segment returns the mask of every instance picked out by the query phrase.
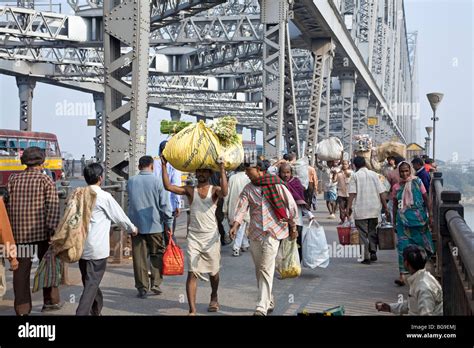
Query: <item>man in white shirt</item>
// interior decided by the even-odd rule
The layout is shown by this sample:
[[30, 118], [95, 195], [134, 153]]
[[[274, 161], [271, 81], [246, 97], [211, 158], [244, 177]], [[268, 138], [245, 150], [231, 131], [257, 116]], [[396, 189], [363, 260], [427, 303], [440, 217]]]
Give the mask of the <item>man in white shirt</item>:
[[383, 205], [383, 207], [388, 221], [390, 221], [390, 216], [384, 193], [385, 189], [379, 179], [377, 173], [368, 169], [364, 157], [356, 156], [353, 162], [356, 168], [356, 172], [352, 174], [349, 184], [349, 196], [347, 210], [347, 216], [350, 217], [353, 211], [356, 226], [359, 232], [360, 239], [363, 244], [364, 250], [364, 260], [360, 263], [369, 264], [377, 259], [376, 253], [377, 249], [377, 236], [376, 229], [381, 211]]
[[441, 285], [425, 268], [427, 257], [425, 250], [415, 245], [410, 245], [403, 250], [404, 267], [409, 271], [410, 275], [407, 279], [409, 286], [409, 293], [408, 300], [389, 304], [380, 302], [376, 302], [376, 309], [380, 311], [390, 312], [399, 315], [405, 314], [423, 316], [443, 316], [443, 294]]
[[[245, 168], [243, 163], [236, 170], [235, 174], [229, 178], [228, 187], [228, 195], [224, 198], [223, 211], [224, 214], [227, 218], [230, 226], [232, 226], [234, 222], [235, 214], [240, 195], [244, 188], [251, 181], [244, 172]], [[249, 241], [246, 232], [247, 226], [251, 216], [247, 214], [243, 222], [240, 226], [233, 244], [233, 256], [240, 256], [240, 251], [247, 251], [249, 248]]]
[[110, 254], [110, 232], [111, 222], [118, 224], [134, 236], [138, 235], [138, 230], [132, 223], [110, 193], [103, 191], [100, 187], [103, 180], [103, 169], [101, 165], [97, 163], [88, 164], [84, 169], [84, 177], [87, 183], [97, 194], [96, 202], [92, 212], [88, 233], [81, 259], [79, 261], [79, 267], [81, 274], [84, 287], [76, 313], [76, 315], [101, 315], [101, 311], [103, 306], [103, 296], [99, 286], [105, 272], [108, 258]]

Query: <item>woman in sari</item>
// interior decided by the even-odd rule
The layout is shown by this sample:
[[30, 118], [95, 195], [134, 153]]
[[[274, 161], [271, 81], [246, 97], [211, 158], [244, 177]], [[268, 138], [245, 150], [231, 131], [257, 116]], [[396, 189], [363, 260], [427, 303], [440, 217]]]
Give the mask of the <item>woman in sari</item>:
[[433, 244], [430, 229], [432, 225], [431, 204], [421, 179], [413, 175], [413, 169], [408, 162], [403, 161], [398, 166], [398, 170], [400, 178], [400, 182], [393, 187], [394, 196], [393, 201], [393, 215], [395, 218], [398, 243], [398, 253], [400, 277], [394, 282], [400, 286], [405, 285], [404, 275], [408, 273], [403, 264], [403, 251], [409, 244], [414, 244], [424, 249], [429, 257], [433, 254]]
[[0, 255], [0, 302], [6, 291], [6, 277], [3, 254], [7, 256], [10, 262], [10, 270], [14, 271], [18, 269], [19, 264], [17, 259], [15, 242], [12, 231], [7, 212], [2, 196], [0, 196], [0, 246], [3, 255]]
[[280, 178], [284, 181], [288, 189], [292, 195], [297, 205], [298, 209], [297, 229], [298, 233], [297, 239], [298, 249], [300, 260], [302, 260], [302, 241], [303, 219], [303, 215], [308, 215], [310, 219], [314, 219], [313, 214], [308, 210], [306, 201], [304, 193], [305, 189], [298, 178], [292, 176], [292, 169], [289, 163], [284, 163], [280, 165], [279, 174]]

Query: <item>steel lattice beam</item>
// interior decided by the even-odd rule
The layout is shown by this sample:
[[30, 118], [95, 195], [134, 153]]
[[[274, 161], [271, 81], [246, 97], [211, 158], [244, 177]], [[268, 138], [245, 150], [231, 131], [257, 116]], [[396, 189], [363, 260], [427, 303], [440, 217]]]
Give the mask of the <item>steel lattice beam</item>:
[[[141, 2], [137, 0], [125, 0], [121, 2], [117, 0], [104, 0], [104, 38], [106, 79], [105, 84], [105, 107], [106, 171], [107, 181], [115, 181], [120, 177], [127, 178], [137, 172], [139, 158], [146, 154], [147, 83], [148, 59], [148, 37], [150, 29], [149, 21], [150, 15], [150, 7], [147, 2]], [[130, 69], [132, 73], [132, 80], [130, 85], [123, 82], [122, 78], [127, 75]], [[122, 44], [132, 48], [128, 53], [122, 54], [120, 48]], [[130, 120], [130, 130], [123, 127]]]
[[356, 76], [354, 71], [346, 71], [340, 75], [339, 79], [341, 84], [342, 108], [342, 142], [345, 148], [352, 156], [353, 132], [354, 127], [353, 124], [354, 118], [353, 109], [354, 105], [354, 100], [355, 84]]
[[295, 88], [294, 79], [292, 54], [288, 24], [285, 29], [286, 35], [285, 61], [285, 71], [286, 73], [284, 77], [284, 116], [283, 121], [284, 125], [284, 135], [288, 153], [295, 153], [298, 158], [300, 157], [300, 145], [298, 124], [298, 120]]
[[151, 18], [150, 21], [152, 30], [156, 30], [160, 28], [181, 20], [186, 17], [190, 17], [207, 10], [219, 4], [222, 4], [226, 0], [152, 0]]
[[95, 157], [99, 163], [103, 163], [105, 159], [104, 138], [104, 129], [103, 125], [104, 117], [104, 107], [105, 109], [104, 100], [104, 93], [93, 93], [93, 98], [95, 106], [96, 116], [96, 124], [95, 126], [96, 130], [96, 134], [94, 138], [96, 152], [95, 150]]
[[235, 15], [219, 16], [207, 17], [209, 16], [198, 16], [185, 19], [179, 22], [168, 25], [152, 32], [150, 38], [150, 46], [161, 45], [208, 44], [221, 42], [229, 44], [233, 43], [255, 41], [262, 41], [262, 26], [260, 22], [260, 18], [259, 14], [247, 15], [240, 13]]
[[16, 7], [0, 7], [0, 36], [3, 40], [7, 39], [15, 41], [19, 38], [25, 38], [41, 40], [57, 41], [61, 40], [70, 42], [81, 41], [85, 41], [88, 39], [83, 35], [78, 35], [68, 29], [71, 27], [79, 25], [85, 27], [86, 24], [82, 18], [77, 16], [69, 16], [61, 14], [45, 12], [41, 12], [31, 9]]
[[312, 166], [314, 166], [315, 160], [315, 147], [318, 141], [318, 137], [321, 121], [321, 107], [323, 103], [322, 99], [323, 95], [323, 85], [327, 83], [327, 79], [330, 78], [330, 67], [328, 66], [331, 54], [333, 56], [333, 45], [331, 40], [325, 40], [314, 44], [314, 67], [311, 91], [311, 97], [309, 114], [308, 119], [305, 154], [308, 158]]
[[[238, 104], [229, 100], [227, 93], [248, 92], [245, 98], [254, 102], [261, 101], [260, 91], [263, 86], [264, 101], [268, 101], [273, 92], [268, 87], [273, 82], [270, 72], [281, 70], [280, 58], [285, 57], [284, 72], [290, 71], [289, 58], [291, 54], [293, 72], [283, 74], [278, 89], [279, 96], [272, 100], [278, 104], [283, 94], [283, 119], [291, 114], [292, 122], [284, 121], [279, 134], [286, 137], [287, 142], [292, 142], [291, 132], [310, 115], [308, 83], [313, 73], [313, 60], [306, 50], [306, 57], [298, 57], [298, 50], [288, 51], [288, 44], [281, 47], [278, 59], [269, 63], [270, 56], [263, 49], [264, 30], [268, 35], [273, 20], [285, 12], [286, 4], [281, 8], [275, 7], [275, 0], [262, 13], [256, 0], [211, 1], [183, 0], [152, 1], [152, 28], [154, 32], [150, 34], [152, 45], [167, 45], [165, 49], [157, 48], [158, 52], [168, 56], [170, 70], [162, 69], [155, 56], [148, 57], [150, 77], [146, 82], [151, 93], [175, 98], [177, 92], [183, 96], [182, 100], [199, 99], [204, 108], [215, 102], [226, 106]], [[345, 67], [343, 57], [348, 57], [349, 67], [355, 69], [361, 77], [356, 85], [357, 91], [366, 90], [377, 99], [389, 118], [396, 120], [387, 124], [401, 138], [410, 132], [411, 116], [393, 106], [416, 101], [413, 49], [405, 45], [407, 34], [404, 30], [404, 16], [400, 17], [400, 1], [389, 2], [386, 18], [383, 7], [374, 0], [344, 1], [343, 11], [354, 15], [352, 35], [356, 42], [349, 43], [338, 26], [340, 21], [334, 18], [332, 1], [297, 0], [293, 6], [294, 22], [302, 34], [296, 41], [309, 49], [316, 38], [332, 37], [337, 45], [334, 72], [338, 75]], [[78, 14], [85, 13], [84, 17], [48, 14], [29, 9], [15, 9], [5, 15], [0, 24], [0, 38], [4, 41], [0, 51], [0, 70], [4, 71], [4, 60], [15, 60], [15, 64], [7, 73], [25, 76], [27, 71], [36, 73], [35, 80], [82, 89], [100, 91], [99, 84], [104, 82], [104, 60], [100, 41], [84, 41], [80, 36], [89, 31], [69, 33], [73, 22], [83, 25], [92, 12], [101, 8], [103, 1], [83, 0], [68, 0]], [[330, 76], [321, 80], [320, 114], [330, 115], [324, 101], [330, 101]], [[134, 77], [132, 64], [124, 64], [115, 70], [124, 85], [133, 84]], [[247, 102], [235, 111], [246, 117], [263, 117]], [[358, 97], [357, 107], [353, 113], [359, 117], [353, 121], [355, 129], [360, 129], [364, 116]], [[128, 34], [125, 28], [117, 28], [117, 38], [122, 41]], [[211, 115], [220, 115], [224, 108], [217, 107]], [[361, 52], [367, 68], [357, 60]], [[263, 54], [267, 60], [263, 67], [259, 62]], [[26, 71], [22, 70], [28, 61], [39, 65], [28, 65]], [[324, 121], [320, 117], [319, 128], [324, 127]], [[272, 124], [279, 129], [281, 121]], [[172, 105], [169, 97], [164, 105]], [[191, 75], [206, 74], [206, 78]], [[376, 82], [382, 93], [374, 85], [372, 79]], [[125, 41], [123, 46], [133, 46]], [[276, 35], [270, 41], [277, 42]], [[283, 41], [290, 43], [288, 36]], [[132, 100], [127, 95], [123, 100]], [[312, 108], [317, 107], [313, 99]], [[299, 69], [298, 63], [305, 68]], [[127, 56], [127, 51], [120, 54]]]

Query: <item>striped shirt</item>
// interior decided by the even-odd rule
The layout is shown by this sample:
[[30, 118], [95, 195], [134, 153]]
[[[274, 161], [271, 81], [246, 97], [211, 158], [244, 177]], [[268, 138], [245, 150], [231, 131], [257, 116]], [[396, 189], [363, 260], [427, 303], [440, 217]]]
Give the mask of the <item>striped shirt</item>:
[[353, 204], [354, 218], [355, 220], [359, 220], [377, 218], [380, 216], [382, 207], [380, 194], [386, 191], [379, 179], [378, 174], [364, 167], [352, 174], [349, 185], [349, 194], [356, 194], [355, 200]]
[[7, 189], [9, 194], [8, 211], [14, 237], [16, 243], [30, 243], [48, 240], [55, 230], [59, 222], [60, 216], [58, 194], [54, 183], [51, 178], [39, 171], [31, 169], [26, 169], [25, 171], [11, 176], [8, 182]]
[[296, 203], [288, 189], [283, 185], [276, 184], [277, 191], [282, 198], [284, 203], [287, 208], [287, 212], [289, 217], [288, 222], [283, 221], [279, 221], [269, 201], [263, 196], [261, 187], [249, 183], [244, 188], [241, 194], [235, 215], [234, 220], [240, 224], [244, 221], [247, 212], [250, 207], [250, 216], [249, 233], [248, 238], [252, 240], [261, 240], [269, 234], [274, 238], [279, 240], [287, 238], [289, 234], [289, 230], [288, 226], [295, 227], [298, 216], [298, 211]]

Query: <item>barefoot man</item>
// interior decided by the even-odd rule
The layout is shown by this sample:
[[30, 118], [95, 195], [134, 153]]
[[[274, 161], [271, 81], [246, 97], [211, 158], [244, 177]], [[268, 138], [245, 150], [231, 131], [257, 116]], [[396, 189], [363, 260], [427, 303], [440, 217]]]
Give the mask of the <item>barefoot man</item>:
[[167, 160], [162, 156], [162, 178], [165, 189], [175, 194], [187, 196], [190, 206], [190, 214], [187, 238], [188, 244], [187, 249], [188, 275], [186, 283], [186, 289], [189, 306], [189, 315], [196, 315], [196, 307], [197, 279], [208, 280], [202, 275], [209, 272], [212, 291], [208, 312], [217, 312], [219, 308], [217, 291], [219, 282], [220, 252], [221, 245], [220, 240], [215, 212], [218, 200], [226, 196], [228, 191], [227, 179], [223, 162], [220, 163], [220, 187], [210, 185], [209, 180], [213, 172], [208, 169], [200, 169], [196, 171], [196, 176], [198, 183], [196, 187], [190, 186], [181, 186], [170, 185], [166, 166]]

